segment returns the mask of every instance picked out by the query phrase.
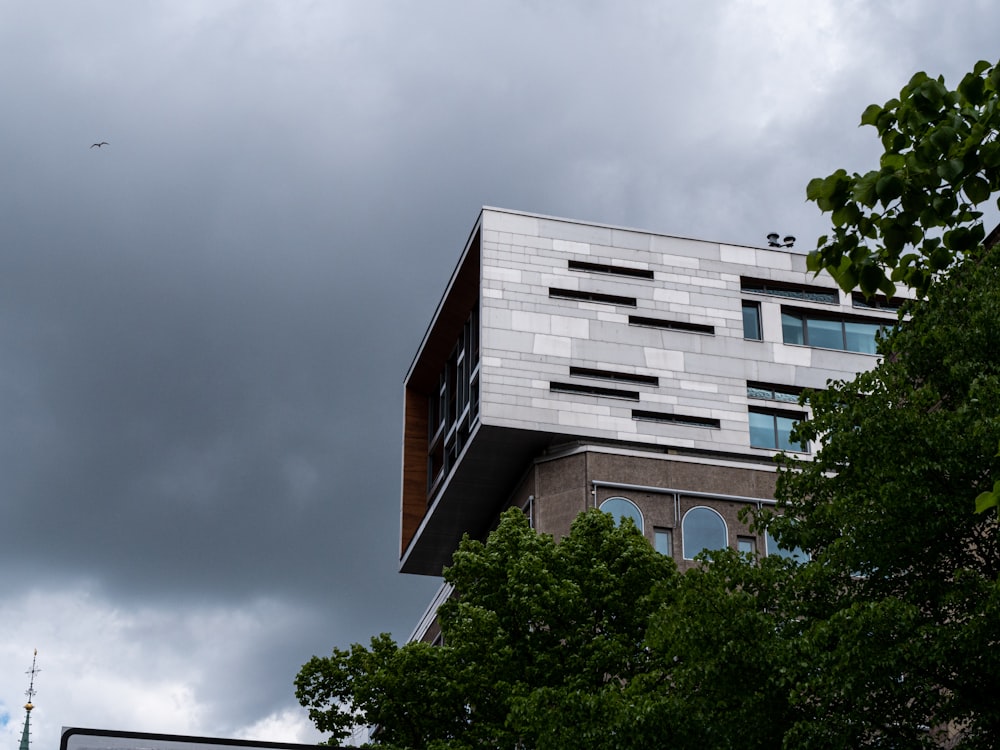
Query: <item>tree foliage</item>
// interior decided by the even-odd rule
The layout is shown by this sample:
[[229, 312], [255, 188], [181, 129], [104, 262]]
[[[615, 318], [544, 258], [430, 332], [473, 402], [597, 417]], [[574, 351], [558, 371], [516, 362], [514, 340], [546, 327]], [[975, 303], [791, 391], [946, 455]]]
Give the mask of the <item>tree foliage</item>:
[[924, 295], [934, 278], [981, 245], [984, 235], [981, 206], [995, 197], [1000, 185], [1000, 66], [980, 61], [952, 91], [942, 79], [917, 72], [897, 97], [882, 105], [872, 104], [862, 113], [861, 124], [875, 127], [884, 149], [878, 168], [859, 175], [839, 169], [827, 177], [813, 179], [807, 186], [807, 198], [832, 216], [833, 234], [821, 237], [809, 260], [811, 270], [826, 269], [846, 291], [857, 288], [869, 295], [879, 291], [891, 296], [899, 282]]
[[635, 676], [649, 669], [651, 655], [643, 645], [651, 614], [658, 609], [677, 579], [672, 561], [657, 553], [629, 522], [617, 527], [609, 515], [594, 511], [580, 515], [563, 541], [531, 531], [522, 512], [509, 510], [485, 544], [465, 537], [444, 576], [459, 594], [438, 608], [444, 643], [438, 647], [412, 642], [398, 647], [386, 634], [373, 639], [368, 649], [358, 645], [306, 663], [296, 680], [297, 696], [321, 731], [330, 732], [333, 743], [345, 737], [353, 723], [379, 726], [379, 745], [403, 748], [530, 747], [604, 747], [625, 716], [624, 690]]
[[510, 510], [484, 544], [465, 538], [444, 576], [458, 594], [438, 608], [444, 644], [409, 643], [399, 647], [386, 634], [305, 664], [296, 680], [297, 696], [315, 723], [335, 743], [347, 737], [354, 724], [378, 725], [377, 747], [450, 749], [481, 747], [540, 748], [681, 748], [778, 747], [798, 712], [790, 699], [798, 623], [785, 617], [782, 593], [796, 566], [780, 556], [754, 561], [731, 550], [715, 552], [711, 562], [680, 575], [671, 559], [658, 554], [628, 520], [618, 527], [610, 516], [595, 510], [581, 515], [561, 543], [532, 531], [520, 511]]
[[781, 748], [783, 735], [793, 726], [799, 709], [791, 701], [794, 678], [795, 650], [801, 623], [788, 617], [784, 596], [796, 566], [790, 560], [777, 556], [755, 560], [729, 549], [713, 554], [710, 564], [693, 568], [680, 577], [674, 594], [652, 618], [646, 645], [655, 656], [650, 671], [636, 677], [626, 691], [631, 709], [628, 748]]
[[992, 248], [954, 266], [881, 344], [883, 359], [875, 369], [811, 395], [812, 419], [798, 428], [798, 437], [819, 441], [821, 448], [814, 461], [787, 460], [777, 487], [781, 515], [770, 524], [783, 543], [808, 549], [813, 558], [799, 573], [789, 594], [799, 596], [799, 614], [809, 626], [801, 642], [812, 666], [795, 690], [816, 712], [796, 725], [797, 745], [811, 738], [816, 746], [830, 746], [829, 731], [850, 738], [845, 747], [874, 747], [889, 741], [905, 746], [934, 745], [942, 727], [961, 728], [962, 747], [994, 747], [1000, 732], [1000, 654], [998, 637], [1000, 554], [996, 515], [974, 514], [969, 499], [992, 484], [1000, 469], [996, 448], [1000, 435], [1000, 358], [1000, 248]]

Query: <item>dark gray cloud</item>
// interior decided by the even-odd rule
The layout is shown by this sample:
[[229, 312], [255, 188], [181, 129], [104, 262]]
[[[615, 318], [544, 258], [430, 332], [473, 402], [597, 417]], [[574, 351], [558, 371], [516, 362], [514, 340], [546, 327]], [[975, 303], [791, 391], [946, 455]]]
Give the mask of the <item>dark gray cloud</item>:
[[978, 59], [994, 57], [997, 12], [988, 2], [881, 4], [724, 1], [700, 3], [456, 2], [28, 2], [0, 0], [0, 170], [0, 463], [0, 561], [8, 594], [0, 603], [0, 713], [9, 712], [8, 735], [19, 729], [20, 675], [36, 645], [44, 661], [35, 722], [37, 741], [50, 745], [64, 723], [207, 734], [245, 732], [300, 739], [290, 681], [307, 656], [386, 630], [405, 639], [438, 582], [396, 574], [402, 378], [480, 206], [488, 204], [738, 243], [758, 244], [769, 230], [795, 234], [810, 249], [826, 223], [804, 199], [805, 182], [836, 168], [866, 169], [878, 152], [873, 136], [855, 127], [866, 104], [890, 98], [916, 69], [945, 74], [952, 83]]

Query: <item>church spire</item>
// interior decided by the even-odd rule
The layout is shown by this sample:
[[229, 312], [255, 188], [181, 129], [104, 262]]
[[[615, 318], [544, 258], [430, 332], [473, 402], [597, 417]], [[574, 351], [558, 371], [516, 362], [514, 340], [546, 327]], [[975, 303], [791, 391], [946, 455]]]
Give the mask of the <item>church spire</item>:
[[19, 750], [30, 750], [30, 718], [31, 712], [34, 707], [32, 700], [35, 694], [34, 683], [35, 675], [41, 670], [36, 667], [37, 657], [37, 649], [35, 649], [31, 669], [25, 673], [30, 675], [29, 683], [29, 687], [25, 694], [28, 700], [24, 707], [26, 712]]

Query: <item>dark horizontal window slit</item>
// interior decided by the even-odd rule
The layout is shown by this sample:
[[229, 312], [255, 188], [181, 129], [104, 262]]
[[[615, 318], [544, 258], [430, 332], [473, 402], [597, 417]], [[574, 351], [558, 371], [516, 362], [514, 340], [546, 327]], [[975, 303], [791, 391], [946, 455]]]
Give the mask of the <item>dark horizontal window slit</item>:
[[645, 317], [633, 315], [629, 317], [629, 324], [632, 325], [679, 331], [700, 333], [714, 335], [714, 326], [702, 324]]
[[679, 424], [715, 428], [720, 428], [720, 421], [717, 419], [687, 415], [657, 412], [641, 410], [633, 410], [632, 415], [633, 419], [673, 424]]
[[870, 298], [866, 298], [861, 292], [852, 292], [852, 306], [856, 308], [871, 309], [892, 312], [898, 312], [908, 300], [904, 298], [893, 297], [888, 299], [883, 295], [875, 295]]
[[650, 279], [654, 279], [654, 272], [650, 270], [633, 268], [600, 263], [570, 260], [567, 267], [571, 270], [610, 274], [635, 278]]
[[839, 292], [835, 289], [815, 286], [741, 277], [741, 292], [775, 296], [827, 304], [839, 304]]
[[555, 298], [602, 303], [635, 307], [637, 298], [596, 292], [553, 288], [549, 288], [549, 296]]
[[568, 393], [619, 398], [629, 400], [638, 401], [640, 397], [638, 392], [576, 383], [550, 382], [550, 391], [560, 393]]
[[747, 383], [747, 395], [751, 398], [766, 399], [783, 402], [797, 404], [800, 396], [804, 389], [801, 387], [749, 381]]
[[594, 368], [570, 366], [570, 376], [597, 378], [646, 385], [657, 386], [659, 379], [653, 376], [619, 372]]

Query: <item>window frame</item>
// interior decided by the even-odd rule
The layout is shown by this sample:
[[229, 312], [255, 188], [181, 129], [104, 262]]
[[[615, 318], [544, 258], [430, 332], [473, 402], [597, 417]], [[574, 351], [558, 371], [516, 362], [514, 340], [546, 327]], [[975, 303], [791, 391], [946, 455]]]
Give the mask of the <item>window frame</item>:
[[[782, 341], [785, 345], [800, 346], [861, 354], [872, 356], [877, 355], [878, 336], [888, 327], [892, 325], [894, 321], [886, 319], [840, 314], [831, 314], [809, 309], [781, 305]], [[851, 324], [877, 326], [872, 341], [872, 351], [848, 347], [851, 335], [846, 328]], [[815, 340], [820, 333], [819, 324], [834, 324], [839, 330], [839, 346], [829, 346], [824, 343], [814, 343], [811, 338]], [[789, 332], [794, 329], [797, 340], [789, 340]], [[811, 335], [810, 322], [816, 325], [816, 329]]]
[[898, 314], [905, 304], [912, 301], [908, 298], [904, 297], [887, 297], [882, 294], [878, 294], [874, 295], [870, 298], [866, 298], [863, 293], [855, 291], [851, 295], [851, 299], [852, 307], [856, 309], [869, 310], [873, 310], [881, 312]]
[[[616, 526], [620, 526], [620, 521], [622, 517], [627, 517], [631, 519], [638, 529], [640, 533], [644, 534], [645, 524], [644, 516], [641, 510], [635, 502], [626, 497], [618, 495], [614, 495], [606, 498], [598, 504], [598, 509], [605, 513], [612, 516]], [[638, 517], [638, 522], [635, 516], [622, 513], [616, 515], [613, 511], [604, 509], [606, 505], [612, 502], [628, 504]]]
[[[741, 309], [742, 313], [743, 335], [744, 340], [753, 341], [763, 341], [761, 305], [759, 301], [747, 300], [742, 300], [742, 304]], [[748, 326], [747, 314], [748, 310], [752, 310], [755, 318], [753, 322], [756, 334], [755, 336], [747, 336]]]
[[[666, 557], [673, 557], [674, 548], [673, 545], [673, 529], [666, 527], [653, 527], [653, 545], [655, 550]], [[666, 540], [666, 551], [660, 549], [660, 539]]]
[[672, 425], [688, 426], [702, 428], [717, 429], [721, 428], [721, 420], [715, 418], [664, 412], [657, 412], [649, 410], [632, 409], [632, 420]]
[[438, 376], [437, 385], [427, 397], [428, 421], [427, 468], [427, 496], [429, 502], [454, 465], [479, 421], [480, 405], [480, 323], [479, 300], [476, 299]]
[[[703, 551], [713, 551], [729, 548], [729, 527], [721, 513], [714, 508], [704, 505], [696, 505], [686, 511], [681, 520], [681, 533], [682, 559], [690, 561]], [[686, 525], [694, 512], [702, 510], [707, 511], [715, 516], [721, 522], [724, 537], [722, 546], [716, 547], [702, 546], [696, 551], [689, 555], [688, 552], [688, 537], [690, 536], [686, 529]]]
[[708, 324], [704, 324], [634, 315], [630, 315], [628, 321], [630, 326], [650, 328], [661, 330], [677, 331], [681, 332], [708, 335], [715, 335], [715, 327]]
[[[748, 409], [748, 428], [750, 440], [750, 447], [763, 450], [780, 451], [807, 454], [811, 452], [809, 446], [800, 444], [799, 449], [782, 447], [781, 433], [778, 427], [778, 419], [790, 419], [796, 422], [804, 421], [808, 418], [805, 413], [765, 407], [761, 407], [750, 405]], [[755, 433], [753, 428], [751, 415], [765, 416], [771, 418], [773, 440], [773, 445], [760, 445], [753, 442]], [[788, 444], [792, 445], [791, 440], [787, 439]]]
[[747, 398], [793, 405], [798, 405], [800, 397], [806, 389], [802, 387], [768, 383], [757, 381], [747, 381]]
[[655, 275], [652, 270], [614, 264], [575, 260], [568, 260], [567, 265], [568, 270], [589, 273], [594, 273], [648, 280], [653, 280]]
[[548, 289], [550, 298], [563, 300], [628, 307], [637, 308], [637, 299], [633, 297], [593, 291], [552, 287]]
[[745, 294], [754, 294], [791, 299], [817, 304], [840, 305], [840, 293], [836, 288], [777, 281], [747, 277], [741, 277], [741, 292]]

